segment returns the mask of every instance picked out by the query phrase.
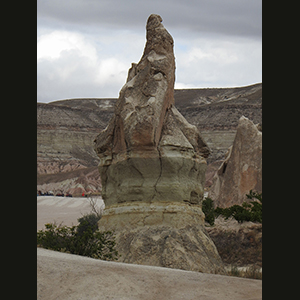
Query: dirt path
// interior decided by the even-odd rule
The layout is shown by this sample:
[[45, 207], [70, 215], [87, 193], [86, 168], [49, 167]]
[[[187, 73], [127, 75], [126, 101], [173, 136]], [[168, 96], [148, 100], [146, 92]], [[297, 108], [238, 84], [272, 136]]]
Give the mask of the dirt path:
[[81, 256], [63, 253], [37, 248], [37, 299], [105, 299], [134, 300], [141, 299], [145, 300], [156, 299], [170, 299], [175, 300], [179, 299], [190, 300], [194, 299], [209, 300], [242, 300], [246, 299], [251, 300], [262, 299], [262, 281], [258, 280], [248, 279], [172, 269], [102, 261]]

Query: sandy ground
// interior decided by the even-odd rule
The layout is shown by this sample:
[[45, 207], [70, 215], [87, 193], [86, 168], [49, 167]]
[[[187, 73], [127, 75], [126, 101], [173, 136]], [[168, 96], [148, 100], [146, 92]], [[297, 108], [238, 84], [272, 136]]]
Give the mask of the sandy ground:
[[[84, 197], [67, 197], [45, 196], [37, 196], [37, 230], [44, 229], [44, 224], [51, 223], [55, 220], [58, 225], [63, 221], [63, 225], [70, 226], [78, 224], [77, 219], [83, 215], [90, 212], [91, 208], [89, 203], [89, 199]], [[104, 203], [101, 197], [97, 198], [97, 206], [100, 207], [103, 205], [104, 208]]]
[[[187, 300], [191, 299], [212, 300], [218, 299], [223, 300], [249, 300], [262, 299], [262, 280], [257, 280], [240, 278], [164, 268], [102, 261], [81, 256], [63, 253], [37, 248], [37, 299], [108, 299], [129, 300], [143, 299], [147, 300], [154, 299], [170, 299], [174, 300], [181, 299]], [[91, 210], [88, 198], [75, 198], [47, 196], [38, 196], [37, 201], [37, 229], [44, 229], [44, 224], [55, 221], [68, 226], [78, 224], [77, 219]], [[96, 199], [99, 207], [104, 203], [100, 197]]]
[[262, 299], [262, 280], [257, 280], [210, 274], [157, 267], [145, 266], [103, 261], [86, 257], [37, 248], [37, 299], [108, 299], [131, 300], [142, 299], [146, 300], [155, 299], [170, 299], [175, 300], [179, 299], [190, 300], [194, 299], [209, 300], [242, 300], [246, 299], [251, 300]]

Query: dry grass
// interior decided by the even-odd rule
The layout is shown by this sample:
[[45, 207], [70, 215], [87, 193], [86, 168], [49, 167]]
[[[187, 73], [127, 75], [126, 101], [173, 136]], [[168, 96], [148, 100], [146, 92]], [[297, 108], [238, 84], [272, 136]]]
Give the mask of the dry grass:
[[262, 279], [262, 223], [245, 222], [241, 224], [232, 218], [227, 220], [222, 217], [218, 217], [215, 222], [215, 226], [207, 226], [206, 229], [216, 246], [220, 256], [226, 267], [229, 276], [232, 276], [255, 279]]
[[230, 276], [241, 277], [245, 278], [258, 279], [262, 280], [262, 268], [256, 265], [256, 264], [250, 265], [252, 266], [240, 268], [235, 265], [231, 265], [228, 269], [227, 267], [227, 274]]
[[262, 224], [250, 222], [245, 222], [240, 224], [235, 220], [225, 220], [222, 218], [218, 218], [218, 221], [216, 218], [215, 226], [209, 227], [206, 228], [211, 238], [215, 244], [222, 259], [225, 264], [240, 267], [255, 265], [262, 268]]

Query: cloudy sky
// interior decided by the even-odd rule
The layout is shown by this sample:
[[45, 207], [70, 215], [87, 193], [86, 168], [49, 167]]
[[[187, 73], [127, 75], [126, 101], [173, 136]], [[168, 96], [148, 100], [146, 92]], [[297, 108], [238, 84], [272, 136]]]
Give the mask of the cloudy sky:
[[135, 0], [37, 0], [37, 102], [46, 102], [70, 98], [117, 98], [120, 90], [126, 80], [128, 70], [133, 62], [138, 62], [142, 55], [146, 40], [146, 22], [149, 15], [153, 13], [161, 15], [165, 27], [173, 37], [176, 62], [176, 77], [175, 88], [234, 87], [248, 85], [262, 81], [262, 4], [260, 0]]

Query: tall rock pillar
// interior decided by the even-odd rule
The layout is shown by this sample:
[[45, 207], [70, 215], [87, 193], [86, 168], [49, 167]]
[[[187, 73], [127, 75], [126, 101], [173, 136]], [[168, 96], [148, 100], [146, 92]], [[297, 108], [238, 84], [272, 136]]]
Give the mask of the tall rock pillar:
[[114, 230], [116, 235], [117, 248], [121, 256], [120, 261], [131, 263], [160, 266], [212, 273], [225, 273], [224, 268], [215, 246], [204, 229], [204, 217], [201, 207], [205, 178], [206, 162], [205, 158], [209, 155], [209, 150], [196, 127], [188, 123], [174, 106], [175, 61], [173, 50], [174, 39], [163, 26], [161, 16], [152, 14], [147, 20], [147, 40], [143, 55], [138, 64], [133, 63], [128, 73], [127, 81], [121, 90], [115, 108], [115, 113], [108, 125], [97, 137], [94, 142], [96, 152], [100, 159], [99, 170], [102, 182], [102, 196], [106, 206], [99, 224], [100, 230]]

